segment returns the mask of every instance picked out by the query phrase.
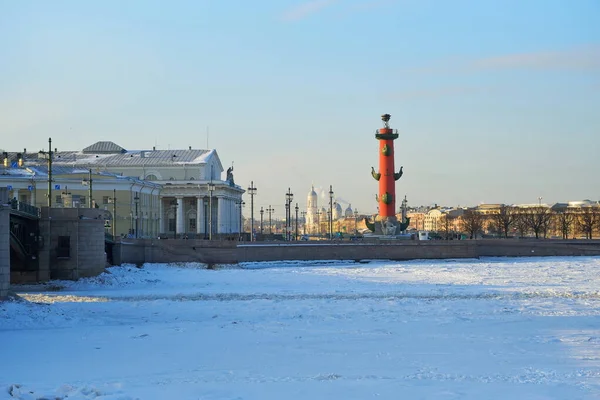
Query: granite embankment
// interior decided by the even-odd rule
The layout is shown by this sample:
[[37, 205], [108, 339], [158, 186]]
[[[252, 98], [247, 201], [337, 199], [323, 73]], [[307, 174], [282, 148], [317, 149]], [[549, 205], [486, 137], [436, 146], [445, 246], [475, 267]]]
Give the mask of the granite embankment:
[[113, 248], [114, 264], [129, 263], [141, 264], [145, 263], [200, 262], [211, 264], [228, 264], [232, 263], [289, 260], [366, 260], [373, 259], [396, 260], [465, 258], [537, 256], [583, 256], [600, 255], [600, 240], [572, 240], [494, 239], [451, 241], [374, 241], [350, 242], [346, 241], [272, 242], [257, 242], [253, 243], [229, 241], [136, 239], [124, 239]]

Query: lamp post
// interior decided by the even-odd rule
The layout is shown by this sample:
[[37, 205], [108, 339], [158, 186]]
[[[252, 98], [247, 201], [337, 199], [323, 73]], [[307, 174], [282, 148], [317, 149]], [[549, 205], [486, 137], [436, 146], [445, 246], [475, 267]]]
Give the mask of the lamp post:
[[215, 189], [215, 184], [212, 183], [212, 181], [208, 184], [209, 198], [209, 240], [212, 240], [212, 235], [213, 231], [212, 224], [213, 219], [212, 206], [212, 196], [213, 192]]
[[263, 231], [263, 218], [264, 210], [262, 206], [261, 205], [260, 214], [260, 231], [262, 237]]
[[135, 238], [138, 238], [138, 231], [139, 227], [138, 216], [138, 207], [140, 198], [139, 197], [137, 191], [133, 200], [134, 200], [135, 205]]
[[[130, 226], [128, 232], [128, 238], [132, 238], [133, 236], [134, 225], [133, 220], [134, 216], [132, 211], [129, 212], [130, 222]], [[131, 204], [130, 206], [130, 211], [131, 209]]]
[[174, 239], [177, 239], [177, 208], [178, 206], [177, 199], [173, 199], [170, 203], [174, 210]]
[[330, 209], [329, 212], [329, 232], [330, 240], [334, 239], [333, 238], [333, 197], [334, 193], [332, 189], [332, 185], [330, 185], [329, 196]]
[[93, 193], [92, 188], [92, 169], [89, 169], [88, 174], [88, 178], [86, 179], [87, 178], [82, 179], [82, 185], [84, 186], [88, 186], [88, 207], [93, 209], [92, 198]]
[[299, 208], [298, 203], [296, 203], [295, 210], [295, 240], [298, 240], [298, 216]]
[[303, 235], [306, 235], [306, 211], [301, 211], [301, 215], [303, 224]]
[[236, 203], [239, 207], [239, 236], [238, 241], [241, 241], [242, 239], [243, 226], [242, 213], [242, 209], [245, 204], [244, 200]]
[[318, 237], [320, 237], [321, 231], [320, 222], [321, 210], [318, 210], [316, 215], [317, 215], [317, 232]]
[[48, 175], [47, 182], [47, 205], [50, 209], [52, 205], [52, 161], [54, 154], [52, 150], [52, 139], [48, 138], [49, 148], [48, 152], [43, 151], [43, 150], [38, 153], [42, 154], [47, 160], [48, 172], [47, 177]]
[[288, 228], [289, 220], [289, 204], [286, 199], [285, 208], [285, 220], [286, 218], [285, 225], [285, 240], [288, 241], [289, 241], [289, 232]]
[[269, 218], [269, 234], [272, 235], [272, 221], [271, 216], [274, 211], [275, 211], [269, 204], [269, 207], [266, 211], [268, 212]]
[[116, 234], [116, 217], [117, 219], [116, 212], [117, 201], [116, 194], [116, 189], [113, 189], [113, 195], [112, 199], [113, 207], [113, 214], [112, 231], [113, 239], [115, 238]]
[[257, 189], [254, 185], [252, 180], [249, 188], [248, 189], [251, 199], [251, 231], [250, 240], [251, 242], [255, 240], [254, 237], [254, 230], [253, 225], [254, 227], [253, 207], [253, 198], [256, 193]]
[[293, 197], [293, 195], [290, 188], [288, 188], [288, 192], [286, 194], [286, 236], [287, 240], [291, 239], [291, 204]]
[[355, 233], [355, 237], [357, 234], [357, 224], [358, 212], [356, 208], [354, 211]]

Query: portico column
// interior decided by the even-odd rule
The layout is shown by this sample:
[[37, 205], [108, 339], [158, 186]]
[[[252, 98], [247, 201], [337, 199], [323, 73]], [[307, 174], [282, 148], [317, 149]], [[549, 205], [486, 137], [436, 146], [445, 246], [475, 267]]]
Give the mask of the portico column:
[[224, 216], [223, 212], [224, 206], [224, 198], [222, 197], [218, 197], [218, 204], [217, 225], [217, 229], [218, 229], [217, 233], [223, 233]]
[[184, 219], [183, 200], [183, 196], [176, 196], [177, 204], [177, 211], [176, 220], [177, 218], [176, 231], [178, 233], [183, 233], [185, 232]]
[[196, 233], [198, 234], [202, 233], [203, 223], [204, 217], [203, 212], [204, 214], [204, 209], [203, 198], [199, 196], [197, 196], [197, 203], [196, 210], [197, 208], [196, 217]]
[[235, 231], [234, 226], [234, 221], [236, 220], [235, 216], [234, 205], [233, 199], [229, 198], [227, 204], [228, 225], [227, 229], [229, 233], [233, 233]]

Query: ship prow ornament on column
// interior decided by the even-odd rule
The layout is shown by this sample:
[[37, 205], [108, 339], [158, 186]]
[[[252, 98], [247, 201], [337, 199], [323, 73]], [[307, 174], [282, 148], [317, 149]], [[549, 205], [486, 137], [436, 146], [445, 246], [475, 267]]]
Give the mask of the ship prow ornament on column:
[[403, 175], [403, 167], [397, 172], [395, 171], [394, 154], [394, 141], [399, 136], [397, 130], [391, 129], [389, 125], [391, 114], [385, 114], [380, 117], [384, 123], [384, 127], [377, 130], [375, 137], [379, 142], [379, 170], [377, 171], [372, 167], [371, 174], [375, 180], [379, 182], [379, 191], [376, 197], [379, 212], [374, 221], [372, 222], [365, 218], [366, 227], [377, 235], [382, 235], [391, 236], [400, 234], [407, 228], [409, 221], [403, 214], [403, 221], [399, 222], [396, 217], [395, 213], [396, 205], [395, 182]]

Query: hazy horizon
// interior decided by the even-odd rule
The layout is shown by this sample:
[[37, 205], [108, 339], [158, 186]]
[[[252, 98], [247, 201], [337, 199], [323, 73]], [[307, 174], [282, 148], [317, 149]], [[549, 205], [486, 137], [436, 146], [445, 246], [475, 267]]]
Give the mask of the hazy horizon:
[[[396, 142], [396, 168], [404, 167], [404, 176], [396, 183], [397, 207], [406, 194], [410, 206], [433, 204], [459, 206], [492, 203], [549, 203], [585, 199], [600, 200], [595, 164], [600, 143], [600, 4], [596, 1], [472, 1], [360, 0], [266, 1], [259, 2], [209, 1], [49, 2], [0, 0], [0, 45], [2, 52], [0, 91], [0, 147], [13, 152], [25, 148], [34, 151], [47, 147], [48, 136], [59, 149], [80, 150], [96, 141], [110, 140], [128, 149], [216, 148], [225, 169], [233, 163], [236, 183], [247, 189], [252, 180], [257, 188], [255, 211], [272, 205], [278, 215], [284, 215], [285, 193], [289, 187], [302, 208], [312, 184], [328, 191], [330, 184], [344, 208], [348, 202], [362, 213], [375, 212], [377, 185], [369, 171], [379, 163], [375, 130], [381, 126], [380, 114], [391, 113], [391, 127], [400, 131]], [[249, 214], [249, 195], [245, 195], [245, 214]]]

